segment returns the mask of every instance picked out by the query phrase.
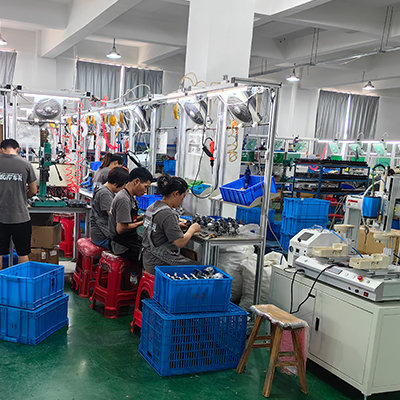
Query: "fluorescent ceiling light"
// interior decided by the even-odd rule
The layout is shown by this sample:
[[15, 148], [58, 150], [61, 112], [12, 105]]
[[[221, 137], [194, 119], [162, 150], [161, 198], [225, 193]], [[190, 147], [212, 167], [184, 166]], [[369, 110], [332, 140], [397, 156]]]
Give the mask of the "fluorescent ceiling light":
[[292, 74], [288, 77], [285, 79], [290, 82], [295, 82], [300, 80], [296, 74], [295, 69], [293, 69]]
[[114, 59], [118, 59], [121, 58], [121, 55], [117, 52], [115, 44], [115, 39], [114, 37], [113, 46], [111, 52], [110, 52], [105, 56], [108, 58]]
[[369, 82], [363, 87], [363, 90], [375, 90], [375, 88], [372, 84], [371, 81], [367, 81]]

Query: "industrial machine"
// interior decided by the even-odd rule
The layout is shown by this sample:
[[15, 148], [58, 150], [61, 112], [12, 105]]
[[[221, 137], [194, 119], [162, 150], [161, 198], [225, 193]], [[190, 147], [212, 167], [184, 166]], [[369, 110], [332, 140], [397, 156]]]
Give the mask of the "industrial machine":
[[50, 166], [54, 164], [60, 180], [61, 182], [62, 178], [58, 170], [56, 165], [56, 161], [52, 160], [51, 144], [47, 140], [47, 129], [41, 129], [40, 134], [39, 164], [39, 192], [36, 196], [29, 200], [29, 205], [36, 207], [49, 207], [53, 206], [60, 207], [65, 207], [67, 203], [58, 198], [52, 197], [47, 194], [47, 183], [49, 180], [49, 175]]
[[[380, 184], [379, 191], [372, 191], [371, 196], [347, 196], [345, 203], [345, 214], [344, 225], [335, 225], [335, 229], [338, 233], [321, 228], [313, 229], [304, 229], [292, 238], [289, 245], [288, 263], [307, 276], [373, 301], [383, 301], [400, 300], [400, 267], [396, 265], [398, 256], [395, 252], [394, 240], [397, 234], [391, 232], [393, 216], [400, 214], [400, 177], [393, 176], [389, 177], [386, 173]], [[373, 229], [374, 240], [385, 243], [383, 254], [362, 255], [357, 252], [356, 247], [361, 223], [363, 223], [367, 234]], [[393, 260], [394, 255], [397, 259]]]

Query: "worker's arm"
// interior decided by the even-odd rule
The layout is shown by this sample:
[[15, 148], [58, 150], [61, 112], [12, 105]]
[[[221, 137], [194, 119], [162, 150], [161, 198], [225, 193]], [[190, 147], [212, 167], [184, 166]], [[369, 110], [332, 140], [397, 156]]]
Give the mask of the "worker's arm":
[[121, 234], [137, 228], [142, 225], [143, 225], [143, 220], [141, 221], [132, 223], [126, 224], [128, 223], [119, 223], [118, 221], [117, 225], [116, 230], [118, 234]]
[[182, 238], [180, 238], [174, 241], [174, 243], [178, 248], [182, 248], [189, 242], [192, 237], [194, 233], [202, 231], [201, 230], [201, 226], [197, 223], [193, 223], [188, 229]]
[[30, 198], [31, 198], [37, 194], [37, 188], [36, 181], [35, 181], [28, 184], [28, 188], [27, 197]]

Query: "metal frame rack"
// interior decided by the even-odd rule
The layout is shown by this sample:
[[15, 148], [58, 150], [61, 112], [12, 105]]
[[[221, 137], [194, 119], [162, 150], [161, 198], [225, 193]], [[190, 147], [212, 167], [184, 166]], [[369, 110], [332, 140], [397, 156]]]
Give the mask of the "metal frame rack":
[[[368, 188], [370, 167], [364, 162], [339, 161], [327, 160], [310, 160], [300, 159], [295, 161], [294, 167], [293, 184], [293, 193], [313, 193], [318, 198], [323, 194], [341, 195], [363, 193]], [[355, 182], [364, 186], [354, 189], [340, 189], [340, 182]], [[295, 187], [301, 183], [317, 183], [317, 188], [308, 190], [303, 188]], [[315, 172], [298, 172], [299, 166], [315, 168]], [[350, 172], [356, 169], [364, 170], [365, 174], [358, 175]], [[332, 169], [340, 172], [331, 174], [324, 171], [325, 168]], [[323, 182], [336, 184], [336, 187], [324, 187]], [[348, 172], [344, 171], [349, 168]]]

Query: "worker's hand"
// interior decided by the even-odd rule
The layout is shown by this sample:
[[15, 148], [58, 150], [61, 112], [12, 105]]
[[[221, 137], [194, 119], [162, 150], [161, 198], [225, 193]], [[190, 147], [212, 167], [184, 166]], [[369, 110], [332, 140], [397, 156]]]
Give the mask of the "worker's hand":
[[189, 229], [190, 231], [191, 229], [193, 233], [200, 232], [201, 230], [201, 226], [197, 223], [195, 223], [191, 225]]
[[186, 232], [188, 228], [187, 224], [185, 223], [187, 222], [181, 222], [183, 221], [179, 222], [179, 225], [182, 231]]

